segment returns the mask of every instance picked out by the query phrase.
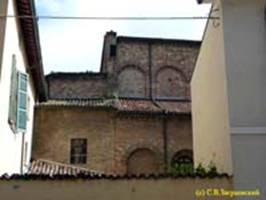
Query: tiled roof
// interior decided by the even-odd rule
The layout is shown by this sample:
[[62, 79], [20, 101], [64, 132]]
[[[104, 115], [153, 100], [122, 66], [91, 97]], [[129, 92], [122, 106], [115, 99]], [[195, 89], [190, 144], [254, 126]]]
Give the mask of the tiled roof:
[[49, 100], [45, 102], [43, 102], [39, 104], [37, 104], [38, 107], [42, 107], [57, 106], [63, 106], [67, 107], [71, 106], [84, 107], [113, 107], [115, 103], [115, 100], [94, 99], [72, 99], [70, 100]]
[[161, 108], [160, 108], [154, 103], [150, 100], [139, 100], [123, 99], [119, 99], [119, 105], [118, 109], [121, 111], [136, 111], [143, 112], [147, 111], [152, 112], [161, 112]]
[[[36, 90], [36, 94], [37, 94], [40, 101], [45, 101], [47, 97], [46, 85], [45, 82], [43, 68], [41, 50], [40, 43], [38, 26], [37, 19], [33, 18], [18, 18], [18, 20], [22, 38], [25, 49], [25, 54], [27, 59], [28, 67], [28, 72], [32, 75]], [[35, 16], [36, 14], [35, 5], [34, 0], [16, 0], [15, 3], [16, 7], [17, 15], [24, 16]]]
[[139, 175], [133, 174], [130, 175], [126, 174], [106, 174], [87, 169], [65, 164], [52, 161], [45, 160], [39, 159], [41, 160], [36, 160], [31, 162], [28, 172], [22, 175], [20, 174], [7, 175], [7, 174], [0, 176], [0, 180], [59, 180], [69, 180], [73, 179], [77, 180], [80, 179], [84, 180], [107, 179], [111, 180], [138, 179], [151, 179], [158, 180], [156, 179], [191, 178], [231, 178], [229, 175], [224, 173], [222, 174], [219, 173], [214, 175], [206, 173], [205, 175], [195, 173], [193, 174], [188, 174], [184, 175], [178, 174], [175, 175], [170, 173], [152, 174], [137, 174]]
[[197, 179], [221, 179], [223, 178], [228, 179], [232, 179], [232, 176], [231, 176], [227, 174], [219, 174], [215, 176], [205, 175], [204, 176], [200, 175], [184, 175], [162, 174], [154, 174], [126, 175], [128, 174], [122, 175], [118, 175], [110, 174], [112, 175], [100, 174], [86, 174], [80, 173], [76, 175], [63, 175], [57, 174], [52, 176], [44, 174], [26, 174], [22, 175], [18, 174], [9, 175], [5, 174], [1, 176], [0, 177], [0, 181], [7, 180], [5, 181], [18, 180], [88, 180], [86, 181], [93, 180], [143, 180], [141, 179], [150, 180], [171, 179], [182, 179], [186, 178]]
[[33, 160], [29, 167], [28, 172], [22, 175], [18, 174], [9, 175], [5, 174], [0, 176], [0, 180], [59, 180], [80, 179], [84, 180], [107, 179], [111, 180], [132, 179], [151, 179], [158, 180], [156, 179], [191, 178], [225, 178], [230, 179], [232, 177], [225, 173], [209, 174], [208, 173], [204, 174], [198, 173], [196, 172], [192, 174], [177, 174], [175, 175], [170, 173], [152, 174], [137, 174], [139, 175], [133, 174], [130, 175], [126, 174], [107, 174], [88, 169], [52, 161], [41, 159], [37, 160]]
[[38, 160], [36, 160], [32, 161], [29, 167], [27, 174], [30, 175], [47, 175], [51, 176], [60, 175], [72, 175], [74, 176], [79, 174], [90, 175], [100, 175], [103, 173], [99, 173], [95, 171], [84, 168], [79, 167], [62, 163], [46, 160], [40, 159]]
[[65, 79], [72, 79], [79, 78], [77, 79], [86, 78], [103, 78], [103, 79], [107, 78], [107, 74], [106, 73], [98, 72], [92, 72], [89, 71], [85, 72], [53, 72], [45, 76], [47, 80], [52, 79], [56, 79], [60, 78]]
[[162, 38], [144, 37], [137, 37], [121, 36], [117, 36], [117, 41], [134, 41], [145, 42], [162, 43], [177, 43], [187, 45], [191, 45], [197, 47], [195, 48], [199, 48], [201, 44], [201, 41], [197, 40], [190, 40], [178, 39]]
[[189, 102], [184, 102], [168, 101], [162, 101], [158, 102], [158, 103], [161, 108], [161, 109], [165, 110], [166, 113], [191, 113], [191, 103]]
[[153, 101], [149, 99], [144, 99], [124, 98], [120, 98], [118, 99], [79, 99], [73, 100], [75, 99], [69, 100], [51, 100], [38, 104], [37, 107], [62, 107], [60, 106], [67, 107], [84, 107], [107, 108], [111, 108], [121, 112], [131, 112], [152, 113], [156, 113], [160, 114], [164, 113], [175, 114], [191, 114], [191, 105], [190, 101], [181, 101], [175, 100], [169, 101], [163, 100], [157, 101]]

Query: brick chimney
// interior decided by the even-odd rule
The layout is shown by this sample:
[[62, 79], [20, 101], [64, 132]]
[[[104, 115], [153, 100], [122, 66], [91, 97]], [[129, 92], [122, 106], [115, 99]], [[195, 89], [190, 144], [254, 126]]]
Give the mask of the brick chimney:
[[117, 36], [116, 32], [112, 31], [110, 31], [105, 34], [104, 39], [103, 49], [102, 56], [101, 70], [102, 72], [106, 72], [112, 74], [115, 70], [116, 53], [117, 45]]

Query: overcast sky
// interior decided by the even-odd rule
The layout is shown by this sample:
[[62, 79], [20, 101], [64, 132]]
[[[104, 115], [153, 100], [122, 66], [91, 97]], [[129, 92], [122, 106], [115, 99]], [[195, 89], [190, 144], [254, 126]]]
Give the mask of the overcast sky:
[[[201, 40], [203, 31], [205, 26], [205, 20], [152, 21], [103, 21], [89, 20], [85, 21], [69, 20], [50, 20], [40, 19], [39, 24], [43, 61], [45, 73], [64, 71], [99, 71], [104, 34], [111, 30], [116, 31], [118, 35], [130, 36], [151, 37], [182, 39]], [[124, 16], [151, 17], [196, 16], [207, 16], [209, 11], [210, 5], [198, 5], [195, 0], [103, 0], [35, 0], [38, 14], [39, 15], [74, 16], [97, 16], [126, 17]]]

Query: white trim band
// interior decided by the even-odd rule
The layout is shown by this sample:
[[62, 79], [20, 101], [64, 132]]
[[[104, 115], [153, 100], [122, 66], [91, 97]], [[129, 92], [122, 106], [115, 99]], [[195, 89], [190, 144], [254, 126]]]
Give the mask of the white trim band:
[[232, 127], [230, 130], [231, 134], [236, 134], [251, 135], [255, 135], [253, 134], [260, 135], [266, 135], [266, 127]]

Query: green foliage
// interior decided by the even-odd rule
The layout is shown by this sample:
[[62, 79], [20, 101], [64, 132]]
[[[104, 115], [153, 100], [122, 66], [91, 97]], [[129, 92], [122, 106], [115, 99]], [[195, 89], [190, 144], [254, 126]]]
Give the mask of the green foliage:
[[211, 161], [207, 168], [204, 168], [201, 163], [195, 168], [194, 168], [193, 164], [176, 164], [170, 168], [169, 173], [174, 176], [189, 177], [196, 177], [194, 176], [203, 177], [208, 177], [212, 178], [216, 177], [220, 175], [217, 171], [217, 169], [214, 163], [212, 162]]

